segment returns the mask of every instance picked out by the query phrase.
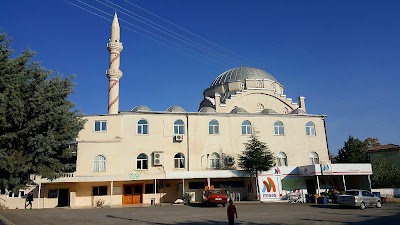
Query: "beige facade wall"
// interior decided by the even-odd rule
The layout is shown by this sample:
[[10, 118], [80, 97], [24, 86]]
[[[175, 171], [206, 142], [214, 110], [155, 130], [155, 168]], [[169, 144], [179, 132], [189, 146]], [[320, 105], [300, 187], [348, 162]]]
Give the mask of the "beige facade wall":
[[[229, 155], [235, 158], [245, 149], [243, 144], [249, 140], [249, 135], [241, 135], [241, 123], [246, 120], [251, 122], [252, 126], [258, 133], [260, 140], [267, 143], [271, 151], [277, 154], [282, 151], [288, 156], [289, 165], [306, 165], [310, 163], [308, 155], [312, 152], [316, 152], [321, 160], [328, 160], [328, 154], [323, 117], [315, 116], [284, 115], [212, 114], [147, 113], [128, 113], [117, 116], [98, 116], [88, 117], [85, 129], [79, 134], [78, 149], [77, 176], [109, 176], [113, 175], [124, 176], [133, 172], [145, 175], [161, 174], [167, 171], [206, 170], [209, 162], [206, 155], [214, 153]], [[182, 120], [185, 124], [184, 140], [180, 142], [174, 142], [173, 125], [176, 120]], [[105, 172], [93, 172], [93, 163], [96, 155], [102, 155], [106, 157], [107, 168]], [[137, 156], [142, 153], [148, 155], [148, 170], [137, 170], [136, 165]], [[93, 125], [95, 120], [107, 120], [107, 132], [93, 132]], [[186, 168], [180, 169], [174, 167], [174, 156], [178, 153], [184, 153]], [[148, 123], [148, 135], [137, 134], [137, 122], [144, 118]], [[164, 153], [164, 162], [163, 167], [153, 165], [153, 154], [156, 150]], [[209, 122], [215, 119], [219, 124], [219, 134], [208, 134]], [[310, 121], [315, 124], [316, 136], [306, 136], [305, 124]], [[284, 135], [274, 135], [274, 124], [278, 120], [284, 124]], [[189, 122], [189, 130], [186, 129]]]

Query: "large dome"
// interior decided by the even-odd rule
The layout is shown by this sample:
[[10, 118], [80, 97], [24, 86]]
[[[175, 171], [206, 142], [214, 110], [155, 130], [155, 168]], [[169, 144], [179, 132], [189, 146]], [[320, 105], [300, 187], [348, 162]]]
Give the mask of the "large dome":
[[278, 82], [272, 75], [260, 69], [252, 67], [239, 67], [228, 70], [220, 75], [214, 80], [210, 86], [211, 87], [217, 86], [228, 83], [238, 81], [243, 81], [246, 79], [266, 79]]

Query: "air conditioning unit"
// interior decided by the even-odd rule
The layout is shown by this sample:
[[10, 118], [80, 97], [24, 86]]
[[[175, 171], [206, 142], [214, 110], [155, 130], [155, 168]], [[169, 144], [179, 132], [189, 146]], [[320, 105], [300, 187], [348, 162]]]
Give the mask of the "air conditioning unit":
[[165, 152], [153, 152], [153, 162], [154, 166], [161, 166], [163, 165], [164, 153]]
[[175, 135], [174, 138], [176, 142], [180, 142], [183, 141], [184, 137], [184, 135]]

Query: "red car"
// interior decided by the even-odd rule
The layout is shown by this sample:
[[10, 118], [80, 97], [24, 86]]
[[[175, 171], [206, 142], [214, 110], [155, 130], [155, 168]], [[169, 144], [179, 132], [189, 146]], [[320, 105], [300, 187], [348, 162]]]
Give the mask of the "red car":
[[224, 208], [227, 202], [227, 195], [225, 191], [221, 189], [213, 189], [211, 190], [207, 190], [203, 192], [203, 203], [206, 205], [216, 205], [221, 204]]

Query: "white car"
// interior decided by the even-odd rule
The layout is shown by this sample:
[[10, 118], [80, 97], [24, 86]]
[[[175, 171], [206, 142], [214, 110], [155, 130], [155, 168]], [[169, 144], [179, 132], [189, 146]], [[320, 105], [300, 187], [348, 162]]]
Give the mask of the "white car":
[[378, 208], [382, 208], [381, 200], [380, 198], [374, 195], [370, 192], [366, 190], [363, 190], [354, 189], [350, 190], [347, 190], [345, 194], [343, 195], [339, 195], [337, 199], [338, 204], [352, 206], [360, 207], [360, 209], [365, 209], [365, 207], [369, 206], [373, 206]]

